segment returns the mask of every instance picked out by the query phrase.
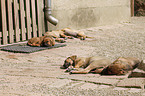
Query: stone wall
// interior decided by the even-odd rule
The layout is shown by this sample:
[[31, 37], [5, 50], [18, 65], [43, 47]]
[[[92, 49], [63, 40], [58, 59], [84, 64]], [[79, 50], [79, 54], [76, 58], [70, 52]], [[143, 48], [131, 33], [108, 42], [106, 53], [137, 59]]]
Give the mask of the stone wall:
[[49, 30], [53, 30], [60, 29], [65, 27], [69, 27], [75, 29], [79, 29], [93, 27], [102, 25], [115, 24], [115, 23], [128, 22], [130, 21], [130, 0], [52, 0], [52, 15], [59, 20], [59, 22], [57, 26], [52, 26], [54, 25], [49, 24]]

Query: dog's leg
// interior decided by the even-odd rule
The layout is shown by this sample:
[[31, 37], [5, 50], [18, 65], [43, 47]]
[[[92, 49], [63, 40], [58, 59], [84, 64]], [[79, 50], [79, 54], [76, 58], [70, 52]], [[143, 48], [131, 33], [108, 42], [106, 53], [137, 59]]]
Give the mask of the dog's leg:
[[31, 46], [34, 46], [39, 47], [41, 45], [40, 42], [41, 41], [38, 41], [31, 43]]
[[70, 74], [85, 74], [89, 73], [89, 71], [71, 71]]
[[32, 43], [30, 42], [26, 43], [31, 46], [32, 46]]
[[103, 70], [105, 68], [101, 68], [91, 71], [91, 73], [98, 74], [100, 74]]
[[67, 42], [64, 40], [59, 38], [55, 38], [55, 41], [61, 43]]
[[70, 74], [86, 74], [90, 72], [90, 70], [92, 70], [91, 66], [90, 65], [86, 68], [78, 71], [71, 71]]
[[64, 40], [70, 39], [74, 39], [74, 37], [72, 36], [68, 36], [64, 34], [60, 34], [60, 37], [66, 39]]
[[74, 67], [75, 68], [77, 69], [83, 66], [84, 65], [84, 61], [83, 60], [80, 60], [75, 62], [76, 63]]
[[30, 46], [34, 46], [39, 47], [40, 45], [41, 44], [36, 44], [34, 43]]

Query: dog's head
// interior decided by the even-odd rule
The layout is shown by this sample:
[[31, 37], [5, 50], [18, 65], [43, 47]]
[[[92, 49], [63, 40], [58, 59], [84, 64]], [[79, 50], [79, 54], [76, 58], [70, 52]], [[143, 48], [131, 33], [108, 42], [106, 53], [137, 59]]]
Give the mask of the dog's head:
[[69, 57], [64, 61], [64, 64], [59, 68], [63, 69], [72, 68], [75, 66], [75, 60], [77, 57], [78, 56], [74, 55]]
[[43, 40], [43, 46], [48, 47], [54, 46], [55, 44], [55, 40], [51, 37], [45, 37]]

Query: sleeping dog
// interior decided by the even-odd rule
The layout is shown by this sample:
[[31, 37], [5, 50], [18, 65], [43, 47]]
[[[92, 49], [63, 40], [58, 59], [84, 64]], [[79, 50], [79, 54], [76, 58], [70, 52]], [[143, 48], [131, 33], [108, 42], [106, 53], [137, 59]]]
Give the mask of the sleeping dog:
[[[63, 69], [68, 69], [65, 71], [70, 71], [71, 74], [86, 74], [90, 72], [92, 70], [96, 69], [98, 72], [99, 74], [100, 72], [99, 70], [105, 67], [110, 64], [111, 64], [111, 62], [108, 58], [104, 57], [97, 56], [91, 57], [78, 57], [75, 55], [72, 56], [68, 57], [64, 62], [63, 66], [60, 67]], [[85, 69], [81, 69], [81, 67], [83, 68]], [[76, 70], [71, 70], [74, 69]]]
[[37, 37], [31, 38], [30, 41], [29, 39], [27, 44], [31, 46], [34, 46], [39, 47], [37, 46], [46, 47], [50, 47], [55, 45], [55, 40], [50, 36], [40, 36], [42, 37]]
[[86, 36], [84, 32], [82, 31], [73, 30], [69, 28], [65, 28], [61, 30], [64, 32], [64, 35], [69, 36], [76, 37], [74, 38], [79, 38], [81, 40], [85, 40], [87, 38], [94, 38], [92, 37]]
[[[69, 39], [73, 39], [73, 37], [72, 36], [68, 36], [64, 35], [64, 32], [60, 30], [56, 30], [58, 31], [47, 32], [43, 35], [46, 36], [50, 36], [54, 38], [56, 42], [62, 43], [67, 42], [64, 40]], [[65, 39], [62, 39], [63, 38]]]
[[127, 72], [132, 70], [136, 68], [140, 62], [140, 60], [136, 58], [132, 57], [121, 57], [119, 58], [112, 63], [112, 64], [107, 66], [107, 67], [102, 70], [101, 74], [104, 75], [123, 75], [127, 73]]
[[[71, 39], [78, 38], [82, 40], [85, 40], [87, 38], [94, 38], [92, 37], [86, 36], [84, 32], [82, 31], [73, 30], [69, 28], [65, 28], [60, 30], [49, 32], [47, 32], [43, 35], [46, 36], [51, 36], [56, 39], [54, 40], [61, 43], [65, 42], [66, 38], [67, 39]], [[59, 38], [64, 38], [65, 40], [61, 39]]]
[[[87, 58], [83, 57], [78, 57], [75, 55], [73, 56], [71, 56], [67, 58], [64, 62], [63, 66], [60, 67], [63, 69], [68, 69], [65, 71], [70, 71], [71, 74], [85, 74], [91, 72], [91, 73], [95, 73], [103, 75], [123, 75], [127, 73], [127, 72], [136, 68], [140, 62], [140, 60], [136, 58], [132, 57], [121, 57], [116, 60], [112, 63], [111, 62], [108, 58], [104, 57], [85, 57]], [[82, 67], [83, 69], [80, 68]]]

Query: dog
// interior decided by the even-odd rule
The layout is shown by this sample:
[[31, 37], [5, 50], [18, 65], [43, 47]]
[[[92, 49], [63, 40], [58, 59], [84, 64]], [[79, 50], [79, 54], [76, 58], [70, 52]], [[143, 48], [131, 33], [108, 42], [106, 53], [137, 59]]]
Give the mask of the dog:
[[[55, 41], [62, 43], [66, 41], [65, 40], [70, 39], [79, 38], [81, 40], [85, 40], [87, 38], [94, 38], [92, 37], [86, 36], [84, 32], [82, 31], [73, 30], [69, 28], [65, 28], [63, 29], [50, 32], [47, 32], [43, 35], [46, 36], [51, 36], [55, 38]], [[59, 39], [62, 38], [64, 38], [64, 41], [63, 39]]]
[[60, 30], [64, 32], [64, 35], [71, 36], [76, 37], [74, 38], [79, 38], [81, 40], [85, 40], [87, 38], [94, 38], [92, 37], [86, 36], [84, 32], [82, 31], [73, 30], [69, 28], [63, 28], [65, 29]]
[[128, 73], [128, 71], [130, 71], [136, 68], [140, 62], [140, 60], [136, 58], [132, 57], [121, 57], [119, 58], [112, 63], [112, 64], [107, 66], [107, 67], [102, 70], [101, 75], [126, 75], [124, 74]]
[[50, 36], [43, 36], [39, 37], [34, 37], [27, 41], [29, 42], [27, 44], [30, 46], [41, 47], [39, 46], [44, 47], [50, 47], [55, 45], [55, 40]]
[[[54, 38], [56, 42], [62, 43], [67, 42], [64, 40], [69, 39], [73, 39], [75, 37], [64, 35], [64, 32], [60, 30], [55, 30], [57, 31], [47, 32], [43, 35], [46, 36], [50, 36]], [[60, 38], [65, 38], [63, 39]]]
[[[68, 57], [64, 62], [64, 64], [59, 68], [64, 69], [68, 69], [65, 71], [70, 71], [70, 74], [86, 74], [90, 72], [95, 69], [96, 71], [97, 69], [99, 74], [100, 72], [99, 70], [103, 68], [104, 67], [105, 67], [110, 64], [111, 64], [111, 62], [108, 58], [104, 57], [97, 56], [91, 57], [78, 57], [75, 55]], [[83, 68], [85, 69], [81, 69], [81, 67]], [[76, 70], [71, 70], [74, 69]]]

